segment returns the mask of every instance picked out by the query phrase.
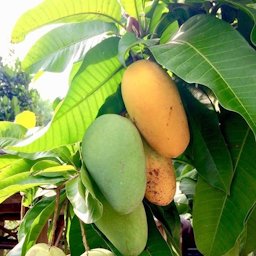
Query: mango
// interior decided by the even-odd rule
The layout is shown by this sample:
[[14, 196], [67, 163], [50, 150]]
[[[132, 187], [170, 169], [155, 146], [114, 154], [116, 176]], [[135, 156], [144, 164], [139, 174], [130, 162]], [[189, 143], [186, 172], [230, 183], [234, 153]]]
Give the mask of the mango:
[[174, 158], [182, 154], [188, 145], [190, 138], [189, 129], [186, 114], [178, 91], [175, 83], [159, 65], [152, 61], [146, 60], [140, 60], [131, 64], [125, 71], [122, 79], [121, 90], [123, 99], [127, 112], [147, 142], [160, 154], [166, 157]]
[[103, 205], [103, 214], [101, 218], [94, 223], [98, 228], [109, 240], [120, 252], [123, 256], [136, 256], [140, 254], [144, 249], [147, 243], [148, 231], [147, 220], [145, 211], [144, 206], [142, 202], [130, 213], [124, 215], [117, 212], [113, 209], [103, 197], [99, 198]]
[[25, 256], [66, 256], [66, 254], [59, 248], [55, 246], [51, 246], [47, 244], [43, 243], [38, 243], [31, 247], [27, 252]]
[[114, 254], [110, 251], [106, 249], [100, 248], [94, 248], [96, 249], [92, 249], [87, 252], [84, 253], [80, 256], [114, 256]]
[[156, 205], [162, 206], [166, 206], [173, 200], [176, 190], [176, 178], [174, 168], [171, 159], [163, 156], [159, 154], [153, 149], [144, 141], [144, 146], [146, 158], [146, 163], [147, 183], [145, 197], [148, 201]]
[[140, 203], [144, 197], [146, 186], [145, 156], [141, 137], [138, 130], [130, 120], [122, 116], [115, 114], [105, 114], [95, 119], [95, 120], [88, 128], [83, 138], [82, 145], [82, 156], [89, 173], [103, 195], [114, 209], [121, 214], [127, 214], [133, 211]]

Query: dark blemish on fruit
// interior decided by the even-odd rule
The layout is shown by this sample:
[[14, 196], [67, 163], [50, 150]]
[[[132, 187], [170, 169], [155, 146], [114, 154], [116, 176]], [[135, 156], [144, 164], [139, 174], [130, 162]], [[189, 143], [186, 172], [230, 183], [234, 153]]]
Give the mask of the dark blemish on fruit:
[[157, 176], [159, 175], [159, 170], [157, 169], [153, 169], [154, 175]]

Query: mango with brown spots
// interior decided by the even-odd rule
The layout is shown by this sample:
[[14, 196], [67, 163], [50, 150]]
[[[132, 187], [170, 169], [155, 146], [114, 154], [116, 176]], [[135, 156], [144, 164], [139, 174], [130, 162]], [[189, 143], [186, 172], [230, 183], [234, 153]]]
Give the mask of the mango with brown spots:
[[146, 163], [147, 183], [145, 195], [145, 198], [150, 202], [157, 205], [162, 206], [168, 205], [173, 200], [176, 190], [176, 179], [173, 165], [171, 159], [160, 155], [155, 151], [148, 145], [144, 142], [144, 147], [146, 158]]

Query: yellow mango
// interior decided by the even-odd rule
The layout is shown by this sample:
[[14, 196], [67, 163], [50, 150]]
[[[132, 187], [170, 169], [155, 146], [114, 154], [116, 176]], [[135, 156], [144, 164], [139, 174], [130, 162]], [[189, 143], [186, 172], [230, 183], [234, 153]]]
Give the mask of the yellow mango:
[[161, 67], [154, 62], [147, 60], [139, 60], [129, 66], [124, 73], [121, 86], [122, 95], [126, 109], [130, 117], [148, 143], [160, 154], [164, 156], [173, 158], [182, 154], [188, 145], [190, 138], [189, 129], [187, 119], [180, 96], [175, 83]]
[[145, 198], [150, 202], [157, 205], [162, 206], [168, 205], [173, 199], [176, 191], [176, 178], [173, 165], [171, 159], [160, 155], [155, 151], [148, 145], [144, 142], [144, 146], [146, 158], [146, 163], [147, 183], [145, 195]]

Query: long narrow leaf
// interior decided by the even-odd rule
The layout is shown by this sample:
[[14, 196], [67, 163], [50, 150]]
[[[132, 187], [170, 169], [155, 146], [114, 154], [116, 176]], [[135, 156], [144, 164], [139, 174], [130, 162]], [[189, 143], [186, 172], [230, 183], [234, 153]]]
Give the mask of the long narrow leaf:
[[[192, 163], [194, 165], [198, 172], [205, 181], [212, 186], [222, 190], [226, 193], [229, 193], [233, 175], [233, 167], [232, 160], [223, 135], [220, 129], [217, 113], [213, 110], [209, 109], [203, 104], [198, 101], [189, 91], [181, 86], [180, 89], [184, 100], [184, 104], [186, 109], [190, 127], [191, 141], [187, 150]], [[194, 92], [198, 94], [200, 92]]]
[[256, 224], [256, 207], [254, 207], [248, 218], [245, 229], [246, 233], [243, 249], [241, 254], [244, 256], [246, 256], [250, 253], [256, 250], [256, 228], [255, 230]]
[[142, 0], [120, 0], [121, 4], [125, 11], [129, 16], [133, 17], [139, 21], [145, 16], [144, 9], [144, 1]]
[[26, 128], [21, 125], [17, 124], [13, 122], [5, 121], [1, 121], [0, 124], [0, 148], [3, 148], [9, 145], [11, 145], [17, 142], [17, 140], [23, 138], [27, 130]]
[[[79, 255], [84, 254], [85, 250], [82, 239], [81, 229], [80, 224], [80, 220], [76, 217], [78, 216], [74, 216], [72, 219], [68, 236], [69, 239], [70, 251], [72, 255]], [[86, 232], [86, 237], [88, 244], [91, 249], [96, 248], [107, 248], [106, 244], [102, 238], [95, 230], [93, 227], [93, 224], [83, 224], [84, 228]]]
[[256, 74], [255, 70], [256, 66], [256, 53], [238, 32], [233, 29], [230, 25], [214, 17], [207, 15], [196, 15], [186, 21], [177, 33], [167, 44], [156, 46], [150, 48], [154, 56], [159, 63], [167, 68], [189, 83], [197, 83], [205, 85], [212, 89], [218, 98], [221, 104], [227, 109], [240, 113], [245, 119], [256, 136]]
[[148, 234], [149, 232], [147, 244], [145, 250], [139, 255], [142, 256], [160, 256], [158, 255], [165, 256], [173, 256], [175, 255], [173, 251], [166, 241], [164, 239], [157, 227], [154, 219], [153, 215], [149, 206], [145, 205], [146, 215], [147, 213], [148, 229]]
[[112, 37], [107, 39], [106, 39], [90, 50], [85, 57], [85, 59], [78, 72], [73, 79], [67, 96], [58, 110], [49, 126], [45, 128], [45, 133], [36, 134], [27, 140], [24, 140], [17, 144], [13, 149], [24, 152], [33, 152], [50, 150], [66, 144], [70, 144], [81, 141], [86, 129], [95, 118], [97, 115], [99, 109], [109, 95], [115, 92], [121, 80], [123, 71], [123, 67], [118, 60], [117, 53], [119, 38]]
[[63, 180], [64, 179], [59, 177], [55, 178], [35, 177], [31, 176], [31, 174], [28, 170], [28, 172], [23, 172], [4, 179], [0, 181], [0, 203], [1, 203], [6, 199], [12, 195], [18, 192], [24, 191], [27, 189], [42, 185], [56, 184], [57, 183]]
[[22, 66], [27, 72], [36, 73], [39, 69], [47, 71], [60, 72], [64, 70], [70, 62], [75, 62], [83, 58], [87, 51], [101, 40], [103, 40], [103, 35], [108, 32], [115, 32], [117, 28], [113, 25], [115, 24], [98, 21], [94, 21], [90, 22], [86, 22], [63, 25], [63, 26], [56, 28], [52, 30], [38, 40], [32, 47], [22, 62]]
[[[43, 198], [42, 200], [44, 201], [43, 203], [46, 207], [37, 207], [29, 213], [27, 214], [29, 215], [31, 214], [34, 218], [33, 220], [30, 216], [26, 216], [27, 221], [26, 226], [27, 227], [26, 231], [25, 240], [24, 244], [22, 248], [22, 252], [21, 256], [25, 256], [26, 252], [34, 245], [42, 230], [49, 219], [53, 214], [54, 213], [55, 205], [55, 197], [51, 197], [53, 198], [47, 199], [45, 200], [48, 201], [48, 204], [44, 204], [45, 202]], [[64, 192], [60, 196], [60, 203], [59, 208], [62, 204], [66, 197]], [[28, 227], [29, 224], [29, 229]]]
[[86, 1], [68, 0], [46, 0], [34, 8], [29, 10], [22, 15], [18, 20], [13, 30], [12, 35], [12, 42], [16, 43], [22, 41], [28, 33], [36, 29], [46, 25], [55, 23], [72, 22], [79, 22], [87, 20], [103, 20], [103, 21], [120, 23], [121, 17], [121, 9], [119, 4], [117, 0], [90, 0]]
[[93, 223], [100, 218], [102, 214], [103, 208], [102, 204], [99, 202], [97, 198], [96, 198], [84, 188], [81, 180], [79, 176], [76, 178], [71, 180], [67, 182], [66, 186], [66, 190], [67, 196], [73, 207], [75, 213], [83, 222], [88, 224]]
[[[4, 179], [15, 175], [21, 173], [29, 171], [32, 165], [33, 165], [33, 161], [28, 160], [24, 159], [20, 159], [14, 158], [14, 160], [9, 162], [8, 164], [0, 169], [0, 182]], [[0, 161], [1, 163], [1, 159], [0, 157]]]
[[255, 2], [251, 0], [242, 0], [238, 1], [232, 0], [226, 0], [224, 1], [220, 1], [223, 2], [225, 4], [229, 3], [235, 7], [240, 9], [248, 15], [249, 15], [252, 20], [254, 24], [252, 29], [250, 35], [251, 42], [255, 45], [256, 45], [256, 13]]
[[256, 201], [256, 179], [255, 175], [256, 163], [256, 145], [253, 134], [242, 118], [237, 115], [232, 114], [226, 117], [224, 127], [225, 134], [233, 162], [235, 173], [231, 187], [230, 196], [219, 190], [215, 189], [199, 178], [196, 190], [193, 212], [193, 222], [197, 246], [202, 254], [206, 256], [210, 255], [214, 256], [218, 255], [222, 255], [232, 249], [243, 230], [249, 214]]

